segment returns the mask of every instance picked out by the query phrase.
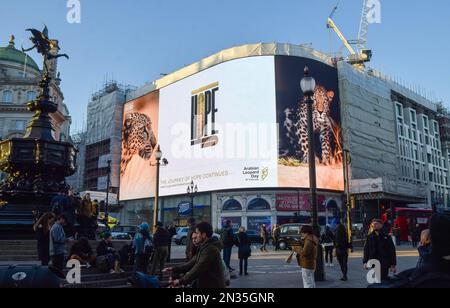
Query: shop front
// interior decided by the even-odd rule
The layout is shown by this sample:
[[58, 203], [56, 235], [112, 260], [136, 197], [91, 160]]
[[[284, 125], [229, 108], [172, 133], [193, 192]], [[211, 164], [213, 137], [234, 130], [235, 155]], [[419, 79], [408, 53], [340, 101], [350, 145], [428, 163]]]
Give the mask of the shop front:
[[[259, 231], [263, 223], [269, 229], [275, 224], [282, 225], [292, 223], [298, 223], [311, 224], [311, 209], [309, 192], [305, 191], [293, 191], [281, 192], [273, 191], [271, 192], [246, 192], [229, 194], [225, 193], [216, 194], [213, 198], [217, 203], [213, 206], [216, 210], [213, 214], [213, 219], [216, 223], [215, 227], [221, 230], [227, 220], [231, 221], [234, 229], [237, 229], [242, 226], [249, 230]], [[342, 195], [338, 193], [331, 193], [326, 192], [318, 194], [319, 212], [319, 222], [322, 227], [327, 224], [334, 225], [338, 223], [342, 214]]]

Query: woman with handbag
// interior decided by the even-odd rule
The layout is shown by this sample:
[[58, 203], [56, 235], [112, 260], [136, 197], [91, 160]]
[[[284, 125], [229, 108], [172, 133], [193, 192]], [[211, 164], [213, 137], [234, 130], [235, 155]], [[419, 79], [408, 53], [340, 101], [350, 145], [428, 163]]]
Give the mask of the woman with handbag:
[[244, 275], [248, 276], [248, 259], [251, 255], [251, 243], [244, 227], [240, 227], [237, 238], [238, 254], [240, 270], [240, 276]]

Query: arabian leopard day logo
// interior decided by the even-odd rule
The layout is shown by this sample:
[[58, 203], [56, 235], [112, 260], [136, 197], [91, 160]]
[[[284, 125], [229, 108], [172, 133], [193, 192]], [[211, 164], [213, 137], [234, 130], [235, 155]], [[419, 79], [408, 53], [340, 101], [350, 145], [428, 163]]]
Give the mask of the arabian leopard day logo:
[[201, 143], [201, 148], [213, 147], [217, 145], [219, 141], [218, 134], [219, 133], [215, 128], [217, 108], [216, 107], [216, 96], [219, 89], [219, 83], [216, 82], [196, 90], [192, 91], [191, 104], [191, 145], [193, 146]]

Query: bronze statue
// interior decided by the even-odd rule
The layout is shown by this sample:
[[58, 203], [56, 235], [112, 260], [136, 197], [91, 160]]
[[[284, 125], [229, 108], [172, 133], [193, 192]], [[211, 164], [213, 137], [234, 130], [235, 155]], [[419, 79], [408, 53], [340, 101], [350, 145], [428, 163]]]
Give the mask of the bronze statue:
[[22, 52], [27, 52], [32, 50], [36, 48], [38, 53], [42, 54], [44, 58], [45, 73], [48, 73], [47, 61], [52, 59], [56, 59], [62, 57], [69, 59], [69, 56], [66, 54], [62, 54], [60, 55], [51, 53], [54, 49], [59, 50], [58, 41], [49, 39], [48, 34], [48, 29], [46, 25], [42, 32], [38, 30], [34, 29], [28, 29], [25, 31], [30, 31], [32, 35], [30, 39], [34, 46], [26, 50], [22, 47]]

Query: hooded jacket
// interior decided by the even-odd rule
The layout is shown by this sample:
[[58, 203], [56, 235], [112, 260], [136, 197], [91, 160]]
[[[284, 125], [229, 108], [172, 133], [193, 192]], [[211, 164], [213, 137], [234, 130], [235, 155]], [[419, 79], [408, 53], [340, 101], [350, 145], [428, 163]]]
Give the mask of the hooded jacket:
[[319, 241], [317, 237], [313, 235], [307, 235], [304, 240], [304, 245], [300, 253], [300, 267], [305, 269], [314, 270], [316, 269], [318, 250]]
[[176, 274], [186, 273], [180, 282], [185, 285], [195, 282], [196, 288], [217, 289], [225, 288], [224, 275], [221, 255], [220, 253], [223, 248], [221, 241], [214, 238], [210, 238], [198, 248], [198, 251], [191, 261], [181, 266], [173, 268], [173, 272]]

